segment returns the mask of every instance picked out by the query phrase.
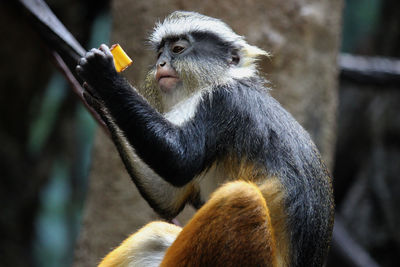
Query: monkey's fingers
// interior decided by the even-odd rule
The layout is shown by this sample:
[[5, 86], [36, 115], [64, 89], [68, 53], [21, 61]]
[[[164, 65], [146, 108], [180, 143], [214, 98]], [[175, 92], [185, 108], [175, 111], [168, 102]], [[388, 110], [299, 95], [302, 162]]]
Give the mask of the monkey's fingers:
[[102, 53], [103, 51], [105, 55], [110, 58], [113, 58], [113, 54], [111, 52], [109, 48], [106, 44], [101, 44], [99, 48], [100, 51], [101, 49]]
[[84, 61], [87, 59], [81, 58], [78, 63], [78, 64], [75, 69], [75, 70], [79, 77], [83, 79], [84, 77], [83, 71], [84, 71], [82, 67], [83, 59]]

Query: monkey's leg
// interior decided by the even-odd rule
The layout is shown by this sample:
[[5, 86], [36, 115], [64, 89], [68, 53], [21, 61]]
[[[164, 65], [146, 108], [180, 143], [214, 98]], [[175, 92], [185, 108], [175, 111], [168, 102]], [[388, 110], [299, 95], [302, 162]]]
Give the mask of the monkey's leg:
[[265, 199], [256, 185], [241, 181], [226, 184], [216, 191], [209, 200], [195, 215], [184, 228], [172, 245], [167, 251], [161, 266], [277, 266], [276, 251], [276, 246], [268, 208]]
[[122, 242], [121, 245], [109, 253], [101, 262], [98, 267], [145, 267], [158, 267], [163, 259], [166, 249], [172, 244], [181, 230], [181, 228], [172, 224], [161, 222], [153, 222], [148, 224]]

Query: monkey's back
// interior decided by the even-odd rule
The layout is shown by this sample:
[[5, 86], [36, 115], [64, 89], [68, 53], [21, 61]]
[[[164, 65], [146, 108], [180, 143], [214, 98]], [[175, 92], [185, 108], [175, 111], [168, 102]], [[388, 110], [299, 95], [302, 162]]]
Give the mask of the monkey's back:
[[[308, 134], [280, 104], [270, 96], [259, 79], [237, 81], [233, 86], [217, 88], [205, 96], [201, 105], [210, 105], [203, 110], [210, 110], [209, 135], [207, 143], [211, 156], [204, 161], [209, 165], [216, 162], [241, 166], [251, 163], [252, 176], [243, 179], [254, 179], [256, 183], [260, 185], [260, 176], [266, 179], [277, 178], [280, 182], [284, 191], [284, 212], [286, 219], [286, 229], [290, 244], [290, 258], [291, 266], [321, 266], [327, 252], [331, 238], [333, 223], [334, 206], [332, 192], [331, 178], [323, 162], [317, 149]], [[231, 177], [240, 179], [243, 177]]]

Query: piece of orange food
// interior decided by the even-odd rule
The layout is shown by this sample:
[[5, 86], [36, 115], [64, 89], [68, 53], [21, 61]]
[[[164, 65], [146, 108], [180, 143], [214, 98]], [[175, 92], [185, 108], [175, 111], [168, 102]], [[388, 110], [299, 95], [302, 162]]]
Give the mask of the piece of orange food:
[[114, 59], [114, 64], [117, 72], [122, 72], [132, 64], [132, 60], [131, 59], [125, 52], [121, 47], [119, 44], [115, 44], [111, 46], [110, 50], [113, 55]]

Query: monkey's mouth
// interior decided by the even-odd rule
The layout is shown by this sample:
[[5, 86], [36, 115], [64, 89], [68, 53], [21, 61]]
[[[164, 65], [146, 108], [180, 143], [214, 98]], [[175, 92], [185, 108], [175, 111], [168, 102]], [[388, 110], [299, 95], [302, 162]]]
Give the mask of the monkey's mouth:
[[179, 80], [179, 78], [172, 76], [162, 76], [158, 81], [159, 88], [164, 92], [167, 93], [171, 92], [176, 86], [178, 84]]
[[159, 84], [162, 80], [168, 79], [166, 80], [171, 79], [180, 79], [178, 77], [174, 76], [162, 76], [161, 77], [160, 76], [158, 80]]
[[176, 76], [171, 73], [165, 72], [167, 73], [160, 73], [160, 71], [156, 77], [159, 87], [163, 92], [167, 93], [174, 89], [179, 81], [180, 80], [179, 77]]

